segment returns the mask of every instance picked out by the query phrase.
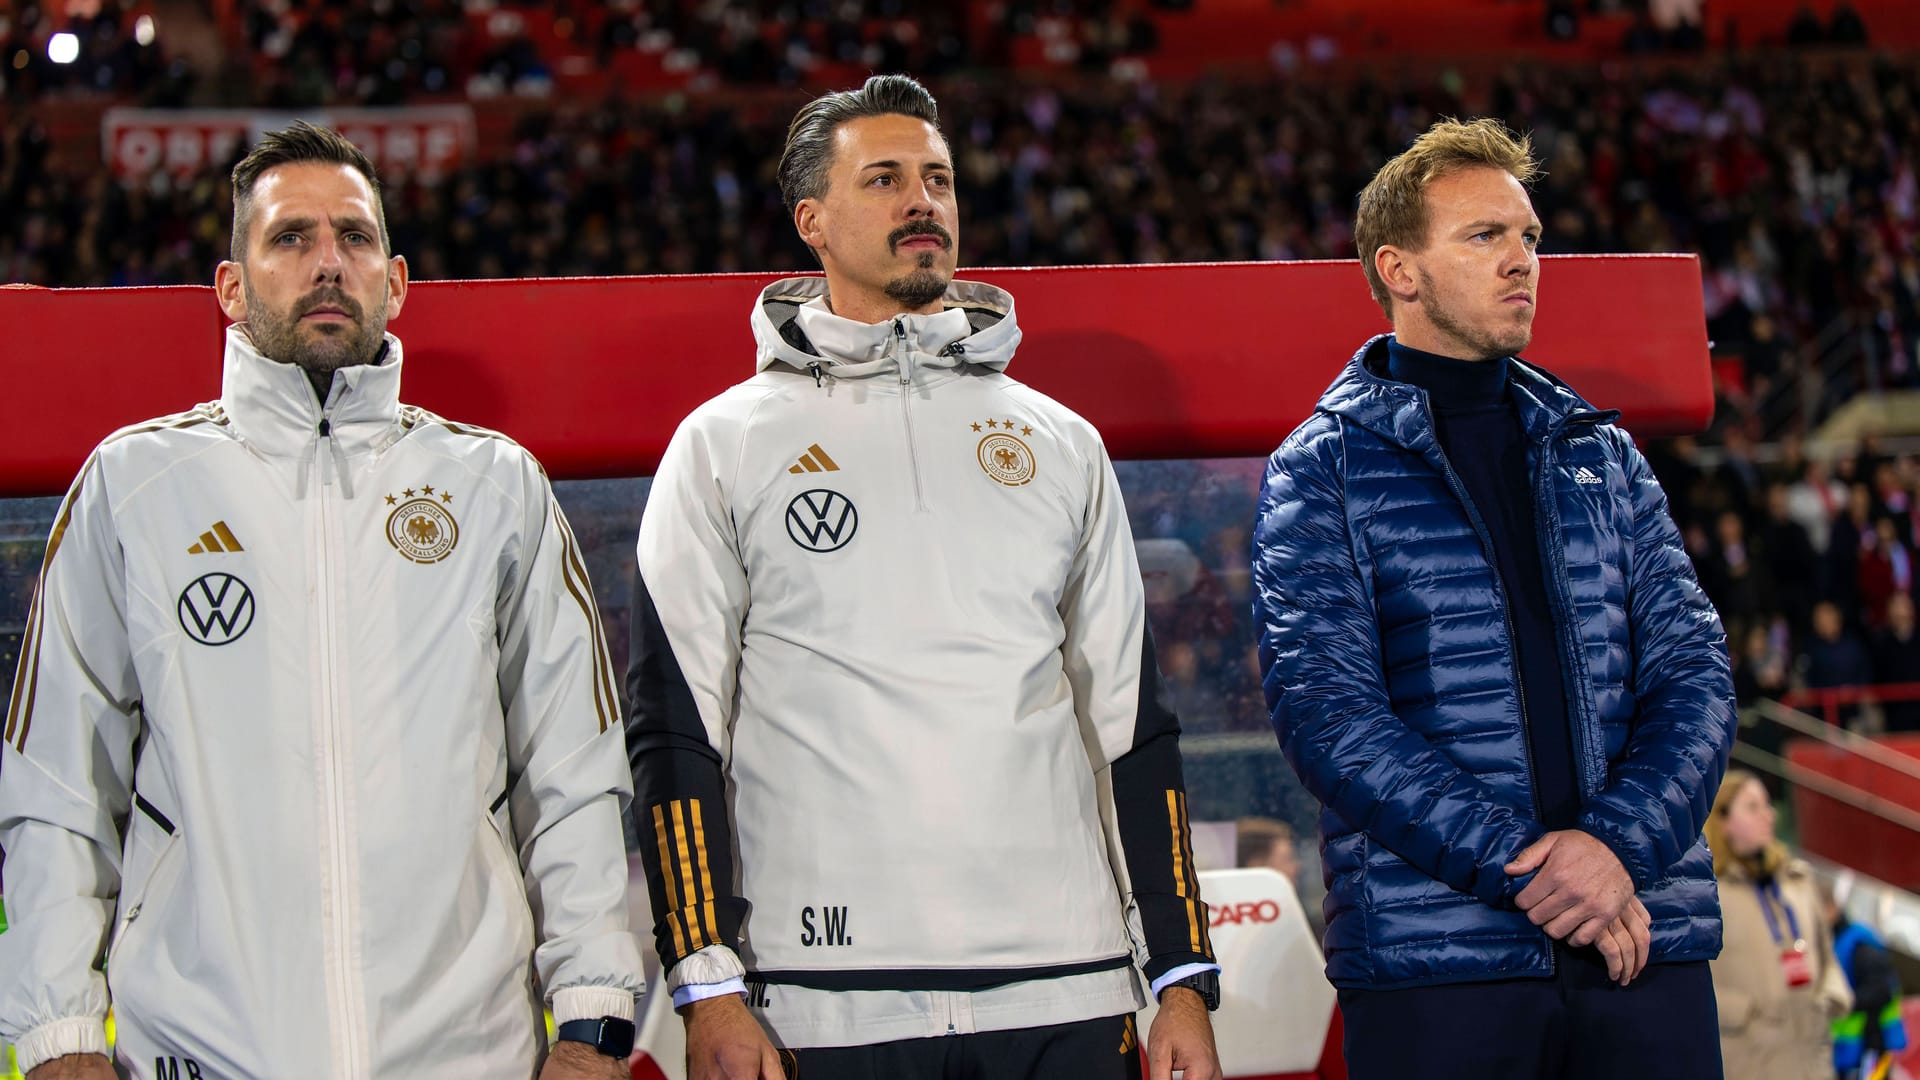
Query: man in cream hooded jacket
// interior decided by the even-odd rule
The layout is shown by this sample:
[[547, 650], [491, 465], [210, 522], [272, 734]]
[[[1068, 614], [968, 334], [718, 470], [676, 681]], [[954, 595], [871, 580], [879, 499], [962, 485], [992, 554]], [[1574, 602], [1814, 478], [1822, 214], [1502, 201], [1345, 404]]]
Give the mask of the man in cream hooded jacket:
[[[120, 1075], [193, 1078], [530, 1078], [546, 1050], [541, 996], [560, 1019], [632, 1018], [641, 965], [625, 916], [626, 871], [619, 816], [629, 794], [614, 685], [578, 547], [537, 463], [512, 441], [399, 403], [402, 345], [383, 328], [405, 293], [404, 263], [388, 258], [365, 158], [333, 134], [306, 128], [268, 141], [236, 180], [237, 238], [258, 218], [245, 262], [222, 264], [220, 295], [231, 315], [220, 400], [109, 436], [81, 468], [52, 529], [5, 725], [0, 810], [10, 928], [0, 935], [0, 1026], [31, 1076], [111, 1076], [102, 1019], [114, 1005]], [[620, 1063], [576, 1047], [550, 1057], [547, 1076], [621, 1076]]]
[[795, 123], [783, 169], [825, 141], [828, 193], [798, 199], [800, 234], [820, 251], [828, 275], [773, 283], [752, 308], [759, 374], [695, 410], [674, 436], [650, 491], [640, 530], [629, 724], [638, 824], [667, 980], [688, 1021], [689, 1078], [781, 1076], [772, 1038], [803, 1076], [1139, 1076], [1139, 1039], [1130, 1022], [1149, 987], [1164, 1006], [1146, 1046], [1156, 1078], [1179, 1066], [1194, 1080], [1218, 1075], [1204, 1006], [1215, 967], [1191, 854], [1175, 718], [1160, 699], [1137, 562], [1119, 487], [1098, 433], [1082, 418], [1004, 374], [1020, 338], [1011, 296], [994, 287], [951, 279], [954, 220], [950, 170], [925, 90], [898, 75], [814, 103]]

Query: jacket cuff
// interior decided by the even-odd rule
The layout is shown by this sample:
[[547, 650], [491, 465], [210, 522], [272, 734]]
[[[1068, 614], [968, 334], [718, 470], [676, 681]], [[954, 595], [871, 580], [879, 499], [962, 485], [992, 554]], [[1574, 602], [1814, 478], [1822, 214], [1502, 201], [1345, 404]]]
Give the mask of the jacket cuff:
[[624, 989], [594, 986], [576, 986], [557, 990], [553, 996], [552, 1007], [556, 1026], [575, 1020], [614, 1017], [632, 1022], [635, 1018], [635, 1005], [633, 995]]
[[16, 1063], [21, 1075], [31, 1073], [38, 1065], [58, 1057], [80, 1054], [108, 1054], [104, 1020], [93, 1017], [76, 1017], [49, 1022], [30, 1031], [15, 1044]]
[[1660, 875], [1638, 860], [1639, 853], [1629, 844], [1618, 829], [1612, 828], [1604, 816], [1594, 810], [1588, 810], [1582, 814], [1576, 825], [1578, 829], [1598, 840], [1610, 850], [1628, 873], [1637, 893], [1646, 889], [1659, 880]]
[[1218, 968], [1218, 964], [1214, 957], [1201, 953], [1183, 951], [1154, 954], [1141, 968], [1150, 985], [1157, 985], [1171, 972], [1184, 968], [1205, 966]]
[[732, 949], [723, 945], [711, 945], [696, 951], [683, 958], [668, 972], [666, 983], [669, 992], [676, 991], [684, 986], [696, 984], [717, 984], [744, 978], [745, 972], [744, 965]]

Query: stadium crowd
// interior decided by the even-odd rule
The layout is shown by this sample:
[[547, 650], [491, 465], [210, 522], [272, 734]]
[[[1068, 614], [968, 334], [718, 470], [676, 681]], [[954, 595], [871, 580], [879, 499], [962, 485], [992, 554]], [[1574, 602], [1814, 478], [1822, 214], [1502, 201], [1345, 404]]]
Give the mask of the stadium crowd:
[[[1697, 250], [1703, 257], [1709, 328], [1720, 354], [1741, 357], [1745, 373], [1728, 384], [1729, 408], [1770, 438], [1788, 430], [1804, 406], [1796, 379], [1812, 342], [1831, 343], [1836, 325], [1857, 328], [1835, 396], [1877, 380], [1892, 386], [1920, 382], [1920, 270], [1914, 242], [1920, 199], [1920, 70], [1890, 62], [1790, 61], [1770, 58], [1665, 68], [1513, 69], [1494, 80], [1487, 110], [1534, 134], [1548, 173], [1535, 192], [1550, 252]], [[1455, 84], [1291, 79], [1277, 75], [1251, 85], [1211, 80], [1176, 87], [1094, 80], [1057, 86], [954, 78], [941, 88], [961, 178], [967, 261], [980, 266], [1350, 257], [1353, 192], [1381, 159], [1438, 115], [1474, 111]], [[562, 107], [523, 118], [509, 153], [429, 185], [402, 173], [389, 178], [397, 245], [422, 279], [779, 269], [807, 264], [769, 180], [780, 110], [663, 99], [612, 99], [591, 107]], [[61, 175], [50, 166], [43, 132], [28, 118], [15, 123], [0, 147], [0, 193], [14, 209], [0, 225], [0, 278], [54, 286], [201, 282], [224, 246], [229, 197], [222, 171], [122, 185], [96, 174]]]
[[[1828, 464], [1802, 455], [1795, 436], [1860, 386], [1920, 386], [1920, 70], [1887, 60], [1769, 55], [1579, 69], [1512, 68], [1471, 93], [1450, 79], [1396, 82], [1272, 75], [1251, 83], [1207, 80], [1181, 85], [1092, 80], [1043, 83], [954, 77], [936, 82], [961, 181], [964, 262], [1009, 265], [1352, 257], [1353, 195], [1379, 162], [1438, 116], [1486, 110], [1533, 134], [1547, 173], [1534, 192], [1549, 252], [1698, 251], [1712, 336], [1722, 360], [1720, 406], [1703, 458], [1692, 439], [1654, 449], [1693, 556], [1733, 635], [1743, 695], [1920, 675], [1911, 598], [1920, 462], [1867, 449]], [[467, 166], [436, 184], [395, 172], [386, 191], [396, 243], [419, 279], [767, 270], [808, 266], [770, 179], [784, 105], [619, 97], [528, 114], [504, 157]], [[223, 169], [121, 183], [96, 171], [61, 173], [37, 124], [25, 118], [0, 141], [0, 280], [64, 286], [204, 282], [225, 251], [231, 200]], [[1205, 730], [1261, 730], [1267, 725], [1251, 657], [1246, 512], [1258, 487], [1258, 462], [1126, 467], [1137, 537], [1156, 541], [1170, 582], [1155, 607], [1170, 689]], [[457, 7], [423, 1], [384, 8], [408, 27], [310, 18], [287, 31], [292, 4], [249, 6], [255, 49], [328, 55], [402, 41], [427, 42], [421, 68], [407, 67], [396, 95], [432, 79], [436, 18], [455, 19]], [[614, 5], [598, 25], [620, 43], [647, 18], [695, 18], [677, 5]], [[881, 2], [831, 8], [864, 27], [891, 10]], [[1781, 461], [1757, 462], [1752, 443], [1788, 438]], [[691, 23], [664, 28], [685, 41], [708, 32]], [[813, 8], [765, 4], [769, 18]], [[1010, 6], [1008, 19], [1033, 18], [1032, 4]]]

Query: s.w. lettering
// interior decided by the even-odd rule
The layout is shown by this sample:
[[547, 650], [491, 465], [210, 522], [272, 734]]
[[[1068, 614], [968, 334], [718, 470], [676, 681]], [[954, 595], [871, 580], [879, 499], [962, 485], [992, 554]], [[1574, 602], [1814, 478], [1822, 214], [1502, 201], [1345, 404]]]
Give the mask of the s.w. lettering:
[[802, 908], [800, 943], [803, 947], [824, 946], [850, 946], [855, 943], [848, 933], [848, 906], [842, 905], [817, 908], [810, 906]]

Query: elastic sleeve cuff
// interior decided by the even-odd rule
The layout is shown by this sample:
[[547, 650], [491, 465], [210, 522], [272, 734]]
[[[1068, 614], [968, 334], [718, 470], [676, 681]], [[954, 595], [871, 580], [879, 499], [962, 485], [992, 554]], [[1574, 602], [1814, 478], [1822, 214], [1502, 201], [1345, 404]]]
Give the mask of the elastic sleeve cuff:
[[743, 979], [745, 972], [744, 965], [733, 950], [723, 945], [711, 945], [691, 953], [675, 964], [667, 974], [666, 985], [671, 992], [684, 986], [700, 984], [716, 984]]
[[30, 1031], [15, 1044], [16, 1063], [21, 1075], [31, 1073], [38, 1065], [58, 1057], [79, 1054], [107, 1055], [107, 1043], [103, 1018], [77, 1017], [50, 1022]]
[[704, 984], [687, 984], [673, 990], [671, 995], [674, 1006], [677, 1010], [698, 1001], [730, 994], [743, 995], [747, 993], [743, 978], [734, 978], [720, 983]]
[[1222, 970], [1218, 964], [1206, 963], [1190, 963], [1173, 968], [1152, 981], [1150, 988], [1151, 997], [1157, 1001], [1162, 990], [1172, 983], [1191, 976], [1208, 972], [1218, 973]]
[[611, 1016], [631, 1022], [635, 1019], [635, 1006], [633, 994], [623, 989], [592, 986], [560, 988], [553, 996], [552, 1007], [556, 1025], [582, 1019], [597, 1019]]

